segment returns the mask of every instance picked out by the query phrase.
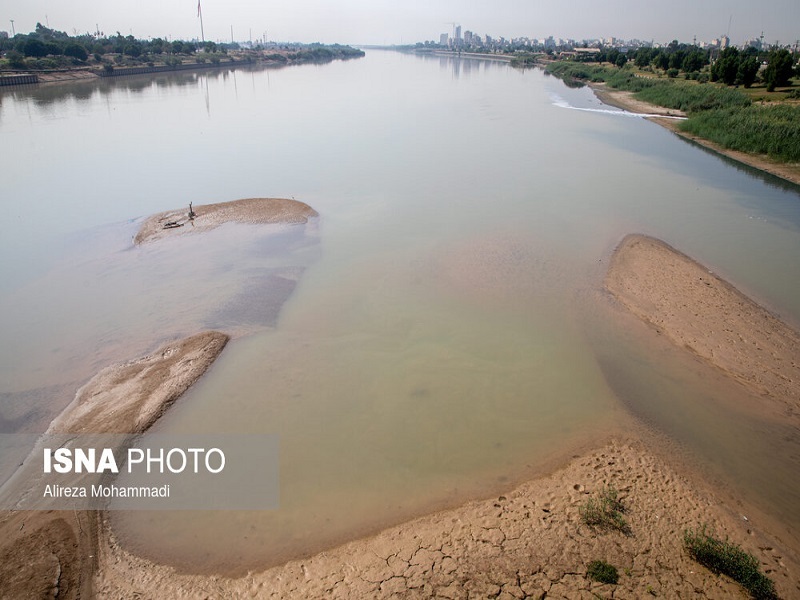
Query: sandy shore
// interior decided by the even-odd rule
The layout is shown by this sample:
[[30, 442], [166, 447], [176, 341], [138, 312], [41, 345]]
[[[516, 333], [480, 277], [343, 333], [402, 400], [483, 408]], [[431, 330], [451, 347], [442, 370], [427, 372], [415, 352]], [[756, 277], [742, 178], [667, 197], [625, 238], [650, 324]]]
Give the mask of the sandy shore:
[[[783, 163], [777, 161], [765, 155], [758, 155], [727, 149], [713, 142], [682, 131], [679, 127], [680, 121], [673, 118], [667, 118], [649, 117], [653, 121], [682, 137], [715, 152], [731, 159], [788, 181], [795, 184], [800, 185], [800, 165]], [[671, 117], [686, 116], [682, 111], [662, 107], [635, 99], [632, 92], [613, 90], [603, 83], [590, 85], [598, 98], [606, 104], [632, 112], [651, 115], [660, 115]]]
[[700, 264], [661, 241], [641, 235], [627, 236], [614, 253], [605, 281], [606, 288], [626, 307], [680, 347], [685, 348], [737, 380], [760, 395], [762, 406], [800, 427], [800, 335], [776, 317]]
[[256, 224], [295, 224], [306, 223], [309, 219], [319, 214], [306, 204], [295, 200], [272, 198], [250, 198], [227, 202], [193, 206], [194, 218], [189, 219], [189, 204], [184, 208], [158, 213], [145, 220], [134, 239], [136, 245], [168, 237], [172, 237], [189, 233], [207, 231], [229, 222]]

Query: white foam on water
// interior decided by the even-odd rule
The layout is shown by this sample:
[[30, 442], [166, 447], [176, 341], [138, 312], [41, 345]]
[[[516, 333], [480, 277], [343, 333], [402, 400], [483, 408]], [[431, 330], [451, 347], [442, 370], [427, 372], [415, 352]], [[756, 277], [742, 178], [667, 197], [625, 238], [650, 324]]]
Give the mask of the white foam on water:
[[615, 116], [642, 118], [650, 118], [654, 117], [685, 120], [685, 117], [648, 113], [636, 113], [623, 110], [610, 108], [606, 109], [590, 108], [576, 107], [570, 104], [563, 98], [556, 94], [551, 94], [552, 104], [557, 107], [585, 112], [608, 114]]

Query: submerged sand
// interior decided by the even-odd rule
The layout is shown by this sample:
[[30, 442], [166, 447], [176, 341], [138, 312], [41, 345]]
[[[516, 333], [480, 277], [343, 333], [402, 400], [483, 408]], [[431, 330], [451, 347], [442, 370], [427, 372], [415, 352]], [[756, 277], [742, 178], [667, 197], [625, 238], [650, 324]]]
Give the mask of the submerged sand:
[[193, 218], [189, 217], [189, 202], [185, 208], [158, 213], [147, 218], [134, 238], [134, 244], [140, 244], [168, 237], [173, 237], [192, 232], [208, 231], [228, 222], [256, 224], [297, 224], [306, 223], [310, 218], [318, 216], [317, 212], [305, 203], [291, 199], [269, 198], [249, 198], [220, 203], [192, 206]]

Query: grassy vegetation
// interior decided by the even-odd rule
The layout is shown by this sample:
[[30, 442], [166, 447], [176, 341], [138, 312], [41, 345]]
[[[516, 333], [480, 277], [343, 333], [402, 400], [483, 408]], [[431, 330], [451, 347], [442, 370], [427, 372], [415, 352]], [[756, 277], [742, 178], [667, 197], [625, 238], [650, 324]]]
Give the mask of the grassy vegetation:
[[740, 91], [723, 86], [702, 84], [643, 76], [630, 69], [623, 69], [578, 63], [561, 62], [550, 65], [547, 69], [553, 74], [563, 78], [570, 78], [588, 82], [604, 82], [614, 89], [633, 92], [636, 98], [653, 104], [687, 112], [691, 114], [707, 110], [725, 108], [741, 108], [751, 105], [750, 99]]
[[[753, 103], [753, 98], [760, 98], [765, 92], [757, 87], [745, 92], [724, 85], [644, 76], [629, 68], [622, 69], [606, 66], [567, 62], [559, 62], [548, 65], [548, 71], [566, 80], [586, 82], [603, 82], [615, 89], [633, 92], [637, 99], [657, 105], [686, 112], [689, 117], [681, 126], [682, 130], [714, 142], [727, 149], [766, 155], [783, 162], [800, 162], [800, 105], [784, 103], [767, 106]], [[800, 95], [800, 90], [786, 89], [773, 99], [791, 99]]]
[[590, 562], [587, 568], [587, 576], [593, 580], [603, 583], [614, 584], [618, 584], [619, 575], [616, 567], [604, 561], [598, 560]]
[[727, 575], [740, 584], [750, 593], [753, 598], [769, 600], [778, 598], [775, 590], [773, 581], [760, 572], [759, 563], [755, 557], [741, 549], [738, 545], [719, 539], [708, 533], [704, 527], [698, 531], [688, 530], [684, 532], [684, 545], [692, 558], [715, 573]]
[[704, 111], [681, 124], [681, 129], [687, 132], [710, 140], [728, 149], [765, 154], [784, 162], [800, 162], [800, 105], [776, 105], [772, 106], [754, 105], [743, 109], [724, 109]]
[[581, 517], [584, 523], [592, 527], [619, 531], [626, 535], [630, 534], [630, 528], [623, 515], [625, 509], [618, 497], [618, 491], [612, 486], [602, 488], [598, 498], [591, 498], [579, 509]]

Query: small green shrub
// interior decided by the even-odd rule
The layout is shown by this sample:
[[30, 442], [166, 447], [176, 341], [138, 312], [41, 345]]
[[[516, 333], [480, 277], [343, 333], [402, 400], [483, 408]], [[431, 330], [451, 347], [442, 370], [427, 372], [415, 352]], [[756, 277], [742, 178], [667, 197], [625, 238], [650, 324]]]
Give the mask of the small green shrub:
[[727, 575], [740, 584], [756, 599], [772, 600], [778, 598], [774, 586], [774, 582], [760, 571], [758, 560], [739, 546], [730, 542], [721, 540], [706, 531], [704, 526], [698, 531], [688, 530], [684, 531], [684, 545], [692, 558], [715, 573]]
[[592, 527], [617, 530], [626, 535], [630, 534], [630, 528], [623, 515], [625, 508], [618, 496], [617, 490], [612, 486], [602, 488], [598, 499], [591, 498], [579, 509], [583, 522]]
[[618, 584], [619, 575], [616, 567], [604, 561], [598, 560], [590, 562], [587, 568], [587, 576], [593, 580], [603, 583], [614, 584]]

